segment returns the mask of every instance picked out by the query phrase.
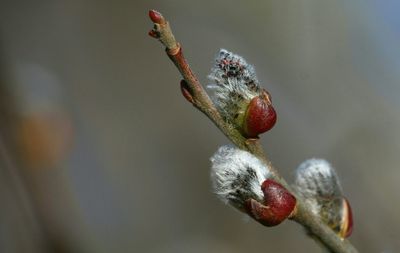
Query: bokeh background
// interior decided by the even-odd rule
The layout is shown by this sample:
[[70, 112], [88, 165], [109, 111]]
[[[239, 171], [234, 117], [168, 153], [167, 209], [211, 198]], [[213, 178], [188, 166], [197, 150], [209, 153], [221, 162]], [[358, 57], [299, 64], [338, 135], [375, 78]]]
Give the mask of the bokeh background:
[[146, 34], [153, 27], [147, 16], [148, 9], [157, 8], [169, 19], [177, 38], [182, 44], [189, 62], [203, 84], [208, 84], [207, 76], [217, 51], [222, 47], [242, 55], [255, 66], [259, 78], [272, 95], [279, 121], [274, 129], [261, 138], [270, 158], [288, 180], [292, 182], [294, 169], [304, 160], [311, 157], [327, 158], [337, 169], [345, 192], [353, 207], [356, 228], [350, 239], [361, 252], [398, 252], [400, 247], [400, 202], [399, 195], [400, 133], [400, 2], [395, 0], [348, 0], [182, 1], [57, 1], [43, 0], [29, 1], [1, 0], [0, 13], [0, 252], [10, 253], [25, 252], [210, 252], [322, 252], [321, 248], [306, 236], [301, 227], [291, 221], [274, 228], [265, 228], [220, 202], [212, 193], [209, 178], [209, 158], [219, 146], [229, 142], [210, 121], [186, 102], [179, 92], [180, 75], [165, 54], [160, 44]]

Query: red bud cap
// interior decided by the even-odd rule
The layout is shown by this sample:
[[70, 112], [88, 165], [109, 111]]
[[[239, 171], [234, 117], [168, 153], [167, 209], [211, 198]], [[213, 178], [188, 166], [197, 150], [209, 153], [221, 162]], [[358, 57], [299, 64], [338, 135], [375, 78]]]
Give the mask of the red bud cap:
[[185, 80], [181, 80], [180, 85], [181, 90], [182, 94], [185, 98], [185, 99], [191, 103], [195, 102], [194, 101], [190, 91], [190, 88], [188, 84]]
[[150, 10], [149, 12], [149, 16], [152, 21], [157, 24], [161, 24], [165, 23], [165, 20], [161, 13], [155, 10]]
[[270, 96], [265, 90], [261, 95], [253, 98], [250, 102], [248, 106], [244, 121], [244, 132], [247, 137], [251, 138], [255, 138], [259, 135], [271, 129], [275, 124], [277, 119], [277, 115], [272, 105]]
[[351, 207], [347, 199], [345, 198], [343, 198], [343, 209], [342, 224], [340, 232], [340, 236], [343, 238], [346, 238], [350, 236], [352, 232], [353, 228], [353, 220]]
[[264, 194], [264, 202], [263, 204], [253, 199], [249, 199], [246, 204], [248, 213], [256, 220], [262, 224], [266, 226], [275, 226], [279, 224], [294, 213], [296, 205], [296, 198], [284, 187], [280, 184], [273, 180], [268, 179], [263, 182], [261, 188]]

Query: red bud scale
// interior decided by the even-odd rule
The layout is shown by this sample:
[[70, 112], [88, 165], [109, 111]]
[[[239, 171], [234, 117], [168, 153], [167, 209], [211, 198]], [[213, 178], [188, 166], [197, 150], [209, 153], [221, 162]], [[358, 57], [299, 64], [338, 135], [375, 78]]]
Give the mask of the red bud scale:
[[263, 133], [271, 129], [275, 124], [277, 119], [277, 115], [272, 105], [269, 94], [265, 91], [263, 91], [263, 94], [252, 99], [249, 104], [244, 118], [244, 128], [243, 130], [246, 136], [249, 137], [254, 138]]
[[346, 238], [350, 236], [352, 232], [353, 228], [353, 220], [351, 207], [347, 199], [345, 198], [343, 198], [343, 210], [342, 221], [340, 230], [339, 234], [342, 238]]
[[271, 179], [268, 179], [263, 182], [261, 188], [264, 194], [264, 199], [263, 204], [253, 199], [249, 199], [247, 202], [247, 210], [250, 216], [262, 224], [266, 226], [275, 226], [279, 224], [292, 215], [293, 215], [296, 209], [296, 198], [284, 187], [282, 185]]

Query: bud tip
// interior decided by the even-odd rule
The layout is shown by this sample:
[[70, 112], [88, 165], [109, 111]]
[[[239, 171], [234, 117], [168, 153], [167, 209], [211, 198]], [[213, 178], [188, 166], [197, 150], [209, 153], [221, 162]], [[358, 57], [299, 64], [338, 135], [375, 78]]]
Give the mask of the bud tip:
[[165, 23], [164, 17], [163, 17], [161, 13], [155, 10], [150, 10], [149, 12], [149, 16], [152, 21], [157, 24], [160, 24]]

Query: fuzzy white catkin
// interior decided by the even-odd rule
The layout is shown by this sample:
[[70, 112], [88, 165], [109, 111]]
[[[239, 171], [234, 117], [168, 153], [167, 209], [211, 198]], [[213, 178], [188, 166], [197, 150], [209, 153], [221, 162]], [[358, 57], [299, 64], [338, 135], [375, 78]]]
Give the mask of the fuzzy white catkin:
[[341, 198], [343, 194], [339, 179], [334, 169], [326, 160], [320, 159], [309, 159], [300, 164], [296, 171], [294, 187], [297, 193], [303, 197], [310, 205], [314, 213], [320, 213], [321, 209], [327, 202], [327, 200], [333, 200]]
[[243, 210], [245, 201], [250, 198], [260, 201], [262, 201], [264, 196], [261, 187], [262, 183], [269, 177], [270, 171], [260, 160], [250, 153], [231, 146], [221, 146], [218, 150], [210, 159], [212, 164], [211, 169], [211, 178], [214, 191], [223, 202], [231, 204], [237, 208]]
[[261, 89], [253, 66], [247, 63], [243, 57], [221, 48], [215, 59], [215, 63], [212, 68], [209, 76], [208, 76], [212, 83], [207, 87], [215, 93], [212, 97], [214, 102], [224, 118], [232, 122], [239, 113], [244, 113], [243, 104], [247, 105], [253, 98], [261, 94]]

